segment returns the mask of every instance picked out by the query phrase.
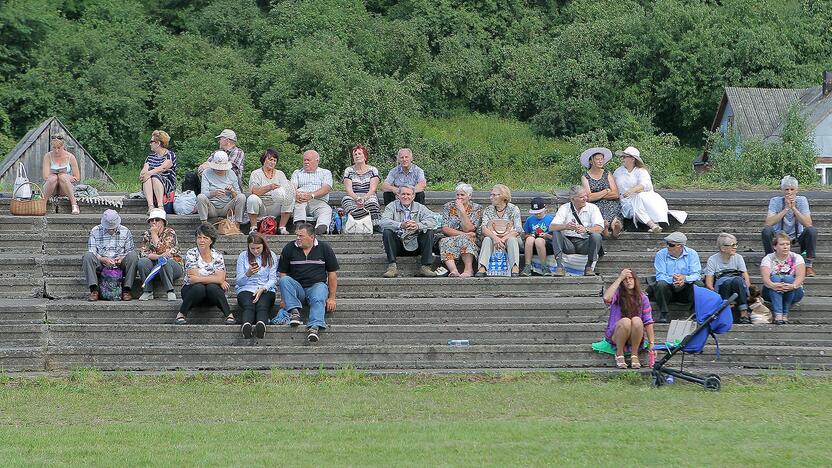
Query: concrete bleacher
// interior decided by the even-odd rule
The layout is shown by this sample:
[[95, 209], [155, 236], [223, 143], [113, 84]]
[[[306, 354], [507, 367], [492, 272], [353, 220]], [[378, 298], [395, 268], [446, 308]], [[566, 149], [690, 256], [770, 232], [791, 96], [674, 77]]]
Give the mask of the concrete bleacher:
[[[316, 345], [307, 343], [302, 329], [270, 326], [264, 340], [243, 340], [238, 326], [225, 326], [217, 310], [195, 310], [187, 326], [172, 325], [180, 301], [85, 302], [86, 290], [80, 274], [80, 261], [90, 228], [98, 224], [103, 206], [82, 206], [83, 215], [71, 216], [66, 203], [50, 204], [48, 217], [16, 217], [8, 214], [8, 199], [0, 201], [0, 370], [29, 372], [64, 371], [79, 367], [151, 371], [174, 369], [234, 370], [280, 368], [292, 369], [353, 367], [374, 371], [444, 371], [496, 369], [578, 369], [601, 370], [613, 368], [613, 358], [593, 352], [588, 345], [602, 337], [608, 314], [599, 294], [623, 267], [632, 267], [643, 278], [652, 273], [653, 254], [663, 246], [663, 236], [627, 230], [619, 240], [605, 241], [607, 254], [598, 264], [599, 277], [459, 278], [413, 278], [415, 259], [403, 258], [399, 262], [401, 278], [381, 279], [386, 263], [380, 235], [321, 236], [333, 245], [340, 262], [337, 312], [326, 318], [331, 326]], [[831, 234], [823, 230], [832, 216], [832, 193], [808, 193], [815, 223], [820, 228], [817, 276], [806, 281], [806, 298], [792, 310], [790, 326], [738, 325], [720, 340], [722, 358], [716, 362], [712, 345], [703, 354], [684, 360], [697, 369], [717, 369], [721, 372], [765, 372], [778, 369], [827, 370], [832, 366], [832, 319], [828, 297], [832, 295]], [[682, 226], [672, 225], [666, 232], [677, 229], [687, 233], [689, 245], [699, 251], [703, 263], [714, 251], [717, 232], [734, 232], [756, 284], [760, 284], [757, 266], [762, 256], [759, 233], [769, 197], [777, 192], [665, 192], [671, 208], [689, 211], [688, 221]], [[146, 226], [144, 200], [128, 200], [120, 210], [123, 222], [138, 237]], [[223, 252], [231, 281], [237, 256], [245, 247], [245, 236], [220, 238], [215, 247]], [[171, 216], [169, 224], [176, 229], [183, 249], [193, 246], [193, 231], [199, 223], [196, 216]], [[453, 196], [451, 192], [429, 192], [426, 204], [436, 212]], [[519, 193], [513, 200], [525, 214], [533, 193]], [[270, 244], [277, 251], [293, 236], [270, 236]], [[469, 339], [469, 347], [448, 347], [448, 339]], [[547, 196], [552, 211], [566, 197]], [[488, 192], [476, 192], [474, 200], [485, 206]], [[668, 325], [656, 325], [657, 336], [664, 337]], [[332, 203], [337, 204], [341, 194], [333, 194]]]

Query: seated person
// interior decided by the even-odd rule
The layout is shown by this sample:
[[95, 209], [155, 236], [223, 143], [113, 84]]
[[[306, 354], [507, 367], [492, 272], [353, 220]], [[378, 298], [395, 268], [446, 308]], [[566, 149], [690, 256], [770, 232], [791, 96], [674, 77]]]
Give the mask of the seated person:
[[479, 256], [479, 267], [476, 277], [486, 276], [489, 263], [493, 251], [501, 250], [506, 252], [509, 267], [511, 271], [511, 276], [519, 276], [519, 241], [522, 230], [521, 216], [519, 208], [510, 202], [511, 198], [511, 190], [503, 184], [497, 184], [492, 189], [490, 195], [491, 204], [483, 211], [481, 229], [483, 236]]
[[603, 296], [604, 301], [610, 308], [610, 313], [604, 339], [615, 347], [615, 361], [617, 368], [627, 369], [624, 354], [628, 348], [631, 354], [630, 367], [638, 370], [641, 366], [638, 354], [643, 347], [644, 339], [648, 340], [650, 352], [652, 351], [655, 343], [653, 324], [652, 311], [647, 295], [641, 292], [639, 279], [631, 269], [623, 269], [616, 279], [606, 290]]
[[382, 277], [389, 278], [395, 277], [398, 273], [396, 259], [398, 255], [411, 256], [419, 255], [421, 266], [415, 276], [432, 277], [436, 275], [431, 268], [433, 261], [434, 230], [436, 226], [436, 220], [432, 212], [423, 205], [413, 201], [415, 190], [410, 186], [401, 186], [399, 190], [398, 200], [393, 203], [387, 205], [381, 219], [380, 226], [382, 230], [384, 250], [387, 256], [388, 266]]
[[587, 255], [587, 262], [584, 269], [584, 275], [589, 276], [595, 275], [593, 265], [601, 252], [602, 244], [602, 238], [601, 233], [604, 228], [604, 220], [599, 209], [593, 204], [587, 202], [588, 192], [581, 186], [575, 185], [570, 190], [570, 203], [566, 203], [560, 206], [556, 213], [550, 226], [553, 236], [552, 245], [557, 264], [554, 276], [565, 276], [562, 258], [562, 253], [573, 254], [577, 253]]
[[346, 168], [343, 175], [343, 179], [346, 195], [342, 198], [341, 205], [346, 216], [358, 209], [353, 215], [356, 220], [370, 214], [374, 228], [378, 226], [381, 215], [380, 207], [376, 192], [380, 177], [377, 168], [368, 164], [369, 151], [362, 145], [358, 144], [352, 150], [353, 165]]
[[244, 338], [249, 339], [254, 335], [259, 339], [265, 338], [266, 326], [269, 321], [269, 316], [276, 299], [277, 269], [278, 258], [276, 254], [270, 250], [265, 238], [254, 232], [247, 237], [247, 248], [237, 256], [235, 290], [242, 320], [241, 332]]
[[739, 312], [737, 323], [746, 324], [751, 323], [748, 299], [751, 282], [743, 257], [737, 253], [737, 238], [729, 233], [721, 233], [717, 238], [717, 246], [720, 251], [708, 258], [704, 272], [704, 281], [707, 288], [717, 292], [724, 299], [728, 299], [734, 292], [738, 295], [736, 301], [736, 308]]
[[413, 163], [413, 154], [410, 148], [403, 148], [398, 151], [397, 156], [398, 165], [390, 170], [382, 186], [383, 196], [383, 200], [385, 204], [392, 203], [395, 199], [401, 186], [408, 185], [414, 187], [416, 191], [415, 201], [421, 204], [425, 205], [425, 196], [426, 180], [424, 172], [421, 168]]
[[581, 175], [582, 185], [588, 192], [588, 201], [596, 205], [599, 209], [605, 222], [605, 228], [601, 235], [605, 238], [612, 237], [617, 239], [623, 227], [621, 216], [621, 210], [620, 197], [617, 185], [611, 173], [603, 168], [612, 157], [611, 151], [604, 147], [596, 147], [584, 151], [580, 157], [580, 163], [588, 169]]
[[89, 290], [88, 301], [99, 301], [98, 275], [103, 267], [118, 267], [124, 271], [124, 277], [121, 300], [126, 301], [132, 300], [131, 288], [136, 275], [137, 256], [131, 231], [127, 228], [121, 225], [121, 219], [118, 213], [111, 209], [107, 209], [102, 215], [100, 224], [91, 229], [88, 241], [88, 251], [82, 256], [82, 268]]
[[797, 179], [788, 175], [781, 180], [781, 189], [784, 195], [771, 198], [769, 203], [768, 212], [762, 234], [763, 247], [766, 254], [770, 254], [774, 251], [773, 246], [773, 237], [780, 232], [785, 232], [790, 238], [792, 243], [798, 243], [802, 252], [806, 252], [805, 264], [806, 276], [810, 277], [815, 275], [813, 263], [815, 257], [817, 237], [817, 231], [813, 224], [808, 201], [806, 197], [797, 195], [798, 185]]
[[148, 287], [138, 299], [144, 301], [155, 299], [152, 285], [153, 281], [159, 283], [166, 290], [168, 302], [177, 300], [174, 290], [174, 281], [182, 277], [185, 272], [180, 264], [181, 260], [176, 232], [172, 228], [167, 226], [166, 213], [163, 209], [153, 208], [148, 216], [149, 229], [143, 232], [141, 247], [139, 249], [138, 269], [140, 282], [143, 284], [151, 271], [163, 256], [167, 261], [161, 268]]
[[[537, 197], [532, 200], [529, 215], [524, 224], [523, 229], [526, 234], [524, 250], [525, 260], [525, 266], [522, 272], [522, 276], [554, 274], [555, 267], [546, 268], [547, 255], [553, 255], [554, 251], [550, 242], [553, 238], [549, 228], [554, 216], [547, 213], [544, 198]], [[537, 254], [537, 261], [532, 260], [535, 253]]]
[[334, 312], [336, 308], [337, 272], [339, 265], [333, 249], [328, 243], [316, 239], [314, 226], [308, 223], [300, 223], [295, 228], [296, 241], [287, 243], [282, 250], [278, 265], [280, 294], [284, 305], [290, 316], [290, 326], [297, 326], [302, 324], [299, 310], [305, 301], [309, 306], [309, 319], [307, 323], [307, 339], [310, 343], [319, 341], [319, 331], [326, 328], [325, 312]]
[[771, 302], [774, 319], [774, 324], [779, 325], [787, 324], [791, 305], [800, 301], [803, 297], [804, 293], [802, 285], [806, 275], [806, 266], [802, 256], [791, 251], [791, 237], [782, 231], [776, 234], [774, 238], [774, 252], [766, 255], [761, 262], [760, 268], [763, 284], [763, 297]]
[[[444, 207], [442, 232], [446, 237], [439, 240], [440, 255], [449, 272], [449, 277], [473, 277], [473, 259], [478, 256], [479, 250], [477, 242], [477, 233], [481, 224], [482, 214], [482, 206], [470, 200], [474, 189], [468, 184], [461, 181], [455, 188], [456, 200], [446, 203]], [[456, 261], [459, 257], [463, 260], [464, 268], [462, 274], [458, 272]]]
[[251, 232], [256, 231], [258, 219], [268, 216], [279, 218], [277, 234], [289, 235], [286, 225], [294, 209], [294, 197], [293, 188], [282, 171], [275, 169], [280, 157], [274, 148], [268, 148], [260, 158], [262, 167], [250, 173], [249, 186], [251, 193], [246, 200], [246, 208], [251, 226]]
[[199, 219], [206, 224], [209, 217], [226, 216], [231, 209], [234, 221], [240, 225], [243, 221], [243, 215], [245, 211], [246, 197], [241, 191], [234, 173], [230, 171], [231, 165], [228, 159], [228, 155], [221, 151], [217, 151], [214, 155], [212, 161], [208, 163], [208, 168], [201, 175], [201, 192], [197, 197], [197, 208]]
[[196, 247], [189, 249], [185, 255], [184, 264], [185, 274], [181, 293], [182, 303], [174, 323], [178, 325], [187, 324], [187, 316], [191, 309], [197, 306], [217, 306], [225, 318], [225, 325], [232, 325], [237, 324], [235, 318], [230, 309], [225, 293], [230, 288], [226, 278], [226, 270], [222, 253], [212, 248], [218, 236], [216, 229], [210, 224], [202, 224], [196, 228], [195, 237]]
[[[224, 129], [220, 134], [215, 137], [218, 141], [219, 150], [226, 153], [231, 164], [231, 169], [236, 177], [238, 182], [238, 186], [242, 189], [243, 185], [243, 178], [245, 159], [245, 155], [242, 149], [236, 146], [237, 142], [237, 137], [235, 132], [230, 129]], [[208, 159], [205, 163], [201, 164], [197, 169], [200, 176], [204, 171], [210, 167], [209, 163], [214, 162], [214, 157], [218, 152], [215, 151]]]
[[315, 221], [315, 235], [327, 234], [332, 218], [332, 209], [329, 204], [329, 195], [333, 185], [332, 176], [330, 170], [319, 168], [320, 155], [314, 150], [308, 150], [303, 153], [303, 167], [294, 171], [291, 177], [291, 182], [295, 191], [294, 223], [298, 224], [311, 221]]
[[148, 213], [154, 208], [164, 208], [164, 200], [167, 195], [176, 191], [176, 154], [168, 149], [170, 138], [166, 132], [156, 129], [152, 134], [149, 145], [151, 150], [139, 175], [139, 179], [148, 205]]
[[667, 247], [660, 250], [655, 255], [654, 266], [656, 277], [656, 283], [652, 290], [652, 294], [660, 313], [657, 323], [668, 323], [669, 301], [691, 304], [689, 310], [693, 311], [694, 304], [693, 299], [694, 285], [704, 286], [701, 280], [701, 266], [698, 253], [694, 249], [686, 247], [687, 238], [682, 232], [674, 232], [664, 238]]
[[659, 233], [663, 231], [658, 223], [667, 223], [669, 211], [666, 200], [653, 190], [651, 177], [642, 160], [639, 150], [633, 147], [628, 147], [624, 150], [615, 153], [621, 158], [621, 165], [614, 171], [613, 177], [620, 193], [621, 213], [623, 217], [632, 219], [636, 226], [640, 223], [647, 225], [650, 233]]
[[53, 196], [67, 196], [72, 208], [72, 214], [81, 214], [74, 193], [74, 184], [80, 181], [80, 171], [75, 155], [65, 150], [65, 136], [61, 134], [54, 134], [50, 140], [51, 150], [44, 154], [42, 164], [42, 173], [44, 181], [43, 194], [44, 199], [48, 200]]

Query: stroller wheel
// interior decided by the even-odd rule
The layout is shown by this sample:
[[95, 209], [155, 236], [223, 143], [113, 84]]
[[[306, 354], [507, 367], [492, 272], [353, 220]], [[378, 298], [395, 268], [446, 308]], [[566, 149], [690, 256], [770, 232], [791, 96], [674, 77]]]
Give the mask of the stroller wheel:
[[716, 391], [720, 391], [721, 385], [721, 380], [716, 376], [708, 376], [705, 380], [703, 384], [705, 390], [716, 392]]
[[720, 381], [721, 383], [721, 379], [719, 375], [714, 374], [710, 374], [705, 378], [715, 378], [715, 379]]
[[654, 387], [658, 387], [662, 386], [665, 382], [663, 377], [660, 372], [654, 370], [651, 374], [652, 378], [651, 380], [653, 388]]

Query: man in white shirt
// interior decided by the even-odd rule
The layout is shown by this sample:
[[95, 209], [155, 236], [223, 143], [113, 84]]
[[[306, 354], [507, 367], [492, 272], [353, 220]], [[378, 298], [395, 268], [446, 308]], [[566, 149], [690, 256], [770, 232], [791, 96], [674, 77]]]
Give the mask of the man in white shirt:
[[604, 226], [604, 221], [600, 211], [596, 205], [587, 202], [588, 194], [582, 186], [575, 185], [570, 190], [570, 202], [560, 206], [550, 226], [553, 235], [552, 244], [557, 263], [556, 276], [565, 276], [565, 271], [562, 261], [562, 254], [585, 254], [588, 258], [583, 275], [589, 276], [596, 275], [592, 266], [598, 256], [602, 245], [601, 233]]
[[327, 233], [332, 217], [332, 209], [329, 204], [329, 195], [333, 184], [331, 171], [317, 167], [321, 158], [315, 150], [308, 150], [303, 153], [303, 168], [294, 171], [291, 177], [291, 182], [295, 190], [295, 204], [293, 217], [295, 223], [315, 221], [315, 234], [318, 235]]

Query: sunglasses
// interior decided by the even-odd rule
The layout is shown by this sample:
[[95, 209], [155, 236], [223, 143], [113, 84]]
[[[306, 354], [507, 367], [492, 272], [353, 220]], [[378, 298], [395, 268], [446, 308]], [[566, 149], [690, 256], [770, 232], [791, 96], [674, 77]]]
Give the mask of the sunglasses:
[[147, 221], [150, 223], [157, 222], [163, 222], [163, 220], [159, 218], [153, 218]]
[[64, 140], [64, 137], [61, 135], [54, 135], [56, 136], [52, 136], [52, 140]]
[[158, 143], [158, 141], [154, 140], [150, 140], [149, 143], [150, 144]]
[[726, 247], [737, 248], [738, 244], [736, 243], [732, 243], [734, 244], [723, 244], [722, 247]]
[[683, 244], [668, 242], [666, 243], [668, 247], [676, 247], [681, 245]]

